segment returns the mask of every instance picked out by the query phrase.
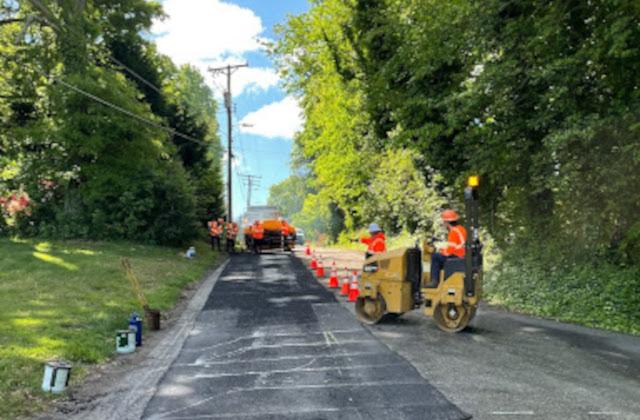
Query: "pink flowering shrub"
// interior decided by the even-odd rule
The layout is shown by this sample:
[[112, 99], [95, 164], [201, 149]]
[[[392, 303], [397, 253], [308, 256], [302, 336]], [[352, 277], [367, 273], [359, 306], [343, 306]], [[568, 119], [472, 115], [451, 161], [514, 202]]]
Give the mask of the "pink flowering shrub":
[[20, 214], [31, 215], [31, 200], [29, 196], [26, 192], [22, 191], [17, 191], [19, 192], [14, 192], [7, 196], [0, 196], [0, 205], [2, 208], [3, 213], [7, 216], [12, 218]]

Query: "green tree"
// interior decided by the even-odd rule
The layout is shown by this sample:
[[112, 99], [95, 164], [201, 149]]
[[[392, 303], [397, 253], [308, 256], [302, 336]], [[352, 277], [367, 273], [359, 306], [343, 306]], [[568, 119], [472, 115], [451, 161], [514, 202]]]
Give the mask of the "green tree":
[[[0, 190], [26, 189], [37, 204], [31, 217], [20, 221], [14, 228], [22, 234], [103, 238], [123, 238], [166, 243], [179, 243], [195, 236], [198, 223], [221, 209], [220, 147], [215, 119], [215, 103], [201, 76], [191, 67], [176, 68], [168, 58], [158, 55], [154, 47], [140, 36], [162, 12], [158, 3], [136, 0], [75, 2], [63, 0], [3, 4], [0, 19], [0, 49], [4, 53], [0, 59], [0, 106], [3, 129], [0, 133], [0, 150], [3, 156]], [[172, 128], [202, 141], [190, 142], [135, 119], [132, 115]], [[126, 115], [96, 101], [96, 96], [130, 113]]]
[[276, 207], [282, 213], [285, 218], [290, 219], [303, 209], [305, 196], [309, 193], [307, 182], [302, 176], [297, 175], [293, 175], [281, 182], [270, 187], [268, 201], [268, 205]]

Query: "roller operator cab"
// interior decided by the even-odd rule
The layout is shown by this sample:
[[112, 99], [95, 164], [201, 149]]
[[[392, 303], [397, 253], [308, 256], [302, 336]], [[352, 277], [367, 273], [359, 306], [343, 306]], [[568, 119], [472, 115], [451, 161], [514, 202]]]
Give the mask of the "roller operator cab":
[[[423, 247], [403, 248], [372, 256], [365, 261], [356, 308], [357, 317], [364, 323], [375, 324], [386, 316], [398, 316], [419, 307], [425, 315], [433, 317], [438, 327], [446, 332], [459, 332], [466, 327], [475, 315], [481, 294], [482, 276], [482, 245], [479, 239], [478, 195], [479, 177], [470, 177], [465, 193], [466, 228], [468, 233], [465, 248], [465, 258], [451, 258], [447, 260], [437, 283], [432, 283], [430, 270], [431, 258], [435, 251], [433, 245], [425, 241]], [[414, 297], [418, 291], [422, 301], [415, 302]]]

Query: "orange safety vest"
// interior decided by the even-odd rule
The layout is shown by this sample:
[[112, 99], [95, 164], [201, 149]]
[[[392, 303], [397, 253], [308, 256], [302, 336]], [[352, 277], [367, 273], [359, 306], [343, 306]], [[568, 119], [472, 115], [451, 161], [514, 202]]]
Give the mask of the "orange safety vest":
[[221, 233], [221, 229], [216, 221], [211, 221], [213, 222], [209, 222], [209, 232], [211, 236], [219, 236]]
[[283, 223], [281, 227], [281, 234], [284, 236], [288, 236], [290, 233], [290, 226], [287, 224]]
[[226, 237], [229, 239], [235, 239], [236, 233], [231, 223], [228, 223], [226, 226]]
[[448, 235], [448, 239], [449, 245], [443, 250], [442, 254], [446, 256], [455, 256], [460, 258], [464, 258], [465, 254], [465, 246], [467, 237], [467, 233], [465, 228], [461, 225], [457, 225], [450, 228]]
[[255, 239], [259, 240], [263, 239], [264, 233], [264, 228], [262, 224], [258, 224], [260, 225], [254, 225], [252, 229], [252, 235], [253, 239]]
[[386, 246], [385, 241], [386, 239], [384, 233], [380, 232], [370, 237], [365, 237], [361, 238], [361, 243], [368, 245], [367, 251], [374, 254], [382, 253], [386, 252]]

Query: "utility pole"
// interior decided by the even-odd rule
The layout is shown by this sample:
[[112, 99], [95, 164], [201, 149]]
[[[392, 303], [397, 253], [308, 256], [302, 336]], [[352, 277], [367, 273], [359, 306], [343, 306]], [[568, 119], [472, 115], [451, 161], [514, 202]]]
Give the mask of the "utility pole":
[[260, 185], [259, 182], [262, 177], [261, 176], [251, 175], [240, 175], [243, 180], [247, 186], [248, 195], [247, 196], [247, 210], [251, 205], [251, 198], [252, 190], [256, 188]]
[[232, 113], [233, 107], [231, 89], [231, 76], [233, 72], [239, 68], [248, 67], [247, 63], [244, 64], [234, 65], [228, 65], [223, 67], [213, 68], [209, 68], [213, 75], [221, 73], [225, 74], [227, 79], [227, 88], [224, 94], [224, 102], [227, 113], [227, 125], [228, 131], [227, 156], [228, 160], [227, 171], [227, 222], [232, 222], [232, 161], [233, 157], [232, 140]]

